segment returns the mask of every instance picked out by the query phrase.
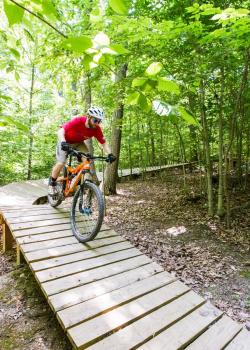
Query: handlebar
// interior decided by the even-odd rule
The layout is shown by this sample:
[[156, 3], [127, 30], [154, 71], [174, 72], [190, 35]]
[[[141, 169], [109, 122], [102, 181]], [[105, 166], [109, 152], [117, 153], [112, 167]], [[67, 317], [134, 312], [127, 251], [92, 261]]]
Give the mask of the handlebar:
[[98, 156], [93, 156], [90, 154], [78, 151], [72, 148], [71, 148], [66, 152], [70, 155], [72, 155], [78, 158], [78, 159], [83, 156], [84, 157], [88, 160], [96, 160], [107, 161], [108, 163], [109, 159], [108, 157]]

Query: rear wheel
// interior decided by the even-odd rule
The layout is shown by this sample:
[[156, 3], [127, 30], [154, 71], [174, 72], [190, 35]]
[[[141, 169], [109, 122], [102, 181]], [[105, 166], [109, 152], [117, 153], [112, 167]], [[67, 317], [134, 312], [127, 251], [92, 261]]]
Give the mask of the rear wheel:
[[77, 191], [74, 196], [71, 209], [71, 224], [73, 233], [77, 239], [81, 242], [86, 242], [94, 239], [100, 230], [103, 221], [104, 213], [104, 202], [102, 194], [99, 188], [93, 182], [85, 181], [83, 185], [79, 187]]
[[[49, 186], [48, 196], [48, 200], [49, 204], [53, 207], [56, 207], [60, 205], [64, 199], [64, 195], [63, 193], [65, 189], [66, 183], [66, 181], [62, 181], [64, 182], [57, 182], [57, 184], [54, 188], [54, 190], [52, 186]], [[68, 167], [64, 166], [63, 171], [63, 177], [66, 178], [67, 176], [67, 168]]]
[[56, 186], [49, 186], [48, 200], [49, 204], [53, 207], [55, 207], [59, 206], [62, 202], [64, 198], [63, 191], [63, 184], [61, 183], [57, 183]]

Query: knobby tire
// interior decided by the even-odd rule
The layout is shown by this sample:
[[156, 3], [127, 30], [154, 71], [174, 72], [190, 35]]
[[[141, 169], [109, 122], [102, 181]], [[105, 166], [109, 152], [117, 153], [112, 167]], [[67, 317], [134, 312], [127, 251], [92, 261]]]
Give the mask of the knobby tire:
[[[104, 202], [102, 193], [98, 186], [93, 183], [89, 181], [85, 181], [83, 185], [79, 187], [75, 194], [73, 198], [71, 209], [71, 225], [73, 234], [77, 238], [79, 242], [86, 242], [94, 239], [98, 233], [100, 231], [104, 216]], [[88, 206], [89, 206], [88, 210], [92, 211], [92, 213], [86, 214], [83, 207], [86, 206], [87, 196], [89, 201]]]

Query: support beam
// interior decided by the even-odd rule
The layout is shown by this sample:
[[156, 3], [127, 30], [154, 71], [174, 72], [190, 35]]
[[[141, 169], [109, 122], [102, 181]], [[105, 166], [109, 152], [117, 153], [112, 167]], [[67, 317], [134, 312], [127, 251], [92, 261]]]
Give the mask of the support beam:
[[[10, 230], [8, 225], [6, 223], [2, 222], [2, 226], [3, 242], [3, 251], [4, 253], [8, 250], [12, 249], [13, 245], [13, 238]], [[3, 219], [2, 220], [3, 222]]]
[[16, 249], [16, 262], [17, 266], [20, 266], [23, 262], [24, 264], [25, 260], [19, 244], [17, 244]]

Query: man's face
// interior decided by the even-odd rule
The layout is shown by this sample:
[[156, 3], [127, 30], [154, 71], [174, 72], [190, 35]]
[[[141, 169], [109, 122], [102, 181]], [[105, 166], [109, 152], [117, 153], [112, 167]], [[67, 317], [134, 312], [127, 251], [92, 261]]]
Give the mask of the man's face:
[[95, 117], [89, 117], [89, 123], [90, 127], [94, 128], [98, 127], [96, 126], [101, 123], [101, 120]]

